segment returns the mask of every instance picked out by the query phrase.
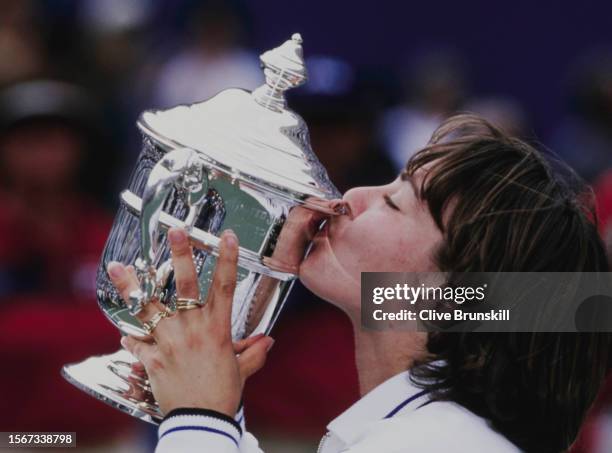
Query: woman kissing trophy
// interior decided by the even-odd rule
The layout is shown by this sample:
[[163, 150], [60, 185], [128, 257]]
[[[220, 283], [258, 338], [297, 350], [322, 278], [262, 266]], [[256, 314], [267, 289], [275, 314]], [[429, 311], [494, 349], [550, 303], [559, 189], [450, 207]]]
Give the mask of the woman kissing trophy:
[[[97, 300], [104, 314], [123, 334], [146, 335], [151, 328], [134, 317], [148, 303], [157, 299], [171, 311], [181, 304], [203, 303], [177, 299], [169, 248], [164, 234], [171, 227], [186, 228], [192, 245], [201, 294], [206, 296], [219, 250], [221, 230], [232, 229], [240, 240], [238, 279], [232, 309], [232, 336], [234, 341], [270, 331], [292, 286], [311, 239], [326, 217], [345, 213], [346, 206], [337, 200], [340, 195], [310, 147], [308, 130], [303, 118], [287, 108], [284, 92], [305, 82], [306, 78], [300, 35], [295, 33], [290, 40], [260, 56], [266, 83], [251, 92], [236, 88], [227, 89], [206, 101], [165, 110], [144, 112], [137, 123], [145, 140], [127, 190], [120, 193], [121, 204], [103, 253], [97, 276]], [[132, 371], [136, 359], [123, 349], [112, 354], [90, 358], [80, 363], [66, 365], [62, 371], [67, 380], [91, 395], [133, 416], [156, 424], [163, 418], [145, 377]], [[133, 264], [140, 286], [125, 303], [109, 279], [106, 268], [110, 261]]]

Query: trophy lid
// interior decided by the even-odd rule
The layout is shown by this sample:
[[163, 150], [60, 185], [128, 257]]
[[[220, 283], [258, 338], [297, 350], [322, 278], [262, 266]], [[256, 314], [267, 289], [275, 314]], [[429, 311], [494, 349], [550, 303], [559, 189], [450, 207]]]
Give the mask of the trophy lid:
[[236, 88], [227, 89], [206, 101], [190, 105], [184, 105], [162, 111], [148, 111], [143, 113], [138, 123], [141, 130], [160, 145], [167, 148], [186, 147], [199, 151], [212, 167], [228, 174], [237, 180], [245, 181], [264, 190], [288, 197], [294, 201], [308, 204], [312, 197], [327, 199], [339, 198], [340, 194], [330, 181], [326, 171], [310, 147], [308, 130], [303, 118], [287, 108], [283, 92], [306, 81], [306, 70], [303, 59], [302, 40], [299, 34], [295, 34], [278, 48], [266, 52], [260, 56], [266, 83], [252, 92]]

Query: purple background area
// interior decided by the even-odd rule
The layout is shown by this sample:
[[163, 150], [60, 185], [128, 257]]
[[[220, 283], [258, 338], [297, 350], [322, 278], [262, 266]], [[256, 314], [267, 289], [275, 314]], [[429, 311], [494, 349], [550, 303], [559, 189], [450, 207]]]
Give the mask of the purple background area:
[[612, 2], [494, 2], [481, 0], [466, 2], [419, 2], [379, 1], [375, 2], [327, 1], [288, 2], [277, 0], [258, 1], [247, 0], [253, 22], [254, 48], [270, 48], [295, 31], [302, 33], [308, 54], [321, 53], [340, 57], [358, 65], [388, 66], [400, 69], [410, 57], [427, 49], [438, 48], [457, 50], [466, 60], [471, 91], [476, 95], [500, 94], [514, 97], [523, 104], [539, 134], [547, 132], [559, 121], [565, 107], [564, 83], [568, 72], [576, 58], [595, 49], [612, 49]]

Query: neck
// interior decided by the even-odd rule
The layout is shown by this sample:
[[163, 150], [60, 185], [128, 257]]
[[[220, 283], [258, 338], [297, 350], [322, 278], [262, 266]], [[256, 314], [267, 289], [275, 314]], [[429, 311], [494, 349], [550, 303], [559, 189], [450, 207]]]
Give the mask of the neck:
[[405, 371], [413, 366], [415, 360], [423, 358], [426, 353], [426, 346], [427, 334], [420, 332], [394, 331], [369, 331], [363, 330], [360, 324], [353, 323], [355, 338], [355, 348], [356, 364], [359, 381], [360, 394], [363, 396], [388, 379], [401, 372]]

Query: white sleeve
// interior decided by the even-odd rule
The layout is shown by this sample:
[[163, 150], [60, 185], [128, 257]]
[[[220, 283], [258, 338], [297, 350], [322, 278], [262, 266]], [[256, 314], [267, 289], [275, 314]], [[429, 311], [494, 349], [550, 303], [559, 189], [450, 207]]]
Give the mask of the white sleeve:
[[167, 415], [159, 426], [156, 453], [174, 453], [179, 452], [183, 453], [202, 452], [227, 453], [263, 453], [259, 448], [257, 440], [248, 432], [243, 433], [244, 419], [241, 408], [235, 419], [215, 411], [200, 409], [175, 409]]

